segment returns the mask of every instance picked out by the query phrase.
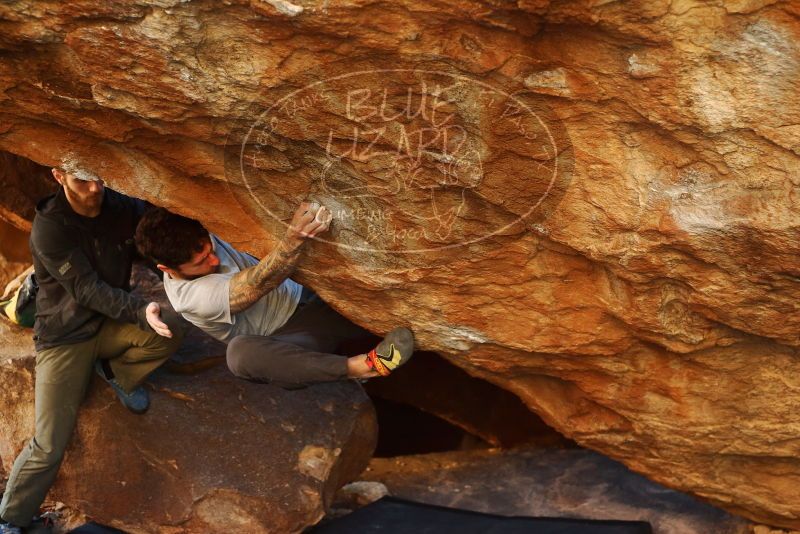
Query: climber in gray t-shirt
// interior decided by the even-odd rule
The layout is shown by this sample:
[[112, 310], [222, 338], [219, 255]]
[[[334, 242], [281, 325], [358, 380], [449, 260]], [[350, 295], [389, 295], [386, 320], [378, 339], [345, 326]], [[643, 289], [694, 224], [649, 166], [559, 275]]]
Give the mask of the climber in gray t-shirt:
[[136, 230], [136, 244], [140, 252], [154, 261], [164, 274], [164, 286], [171, 305], [189, 321], [210, 335], [228, 344], [227, 359], [230, 370], [242, 378], [292, 387], [333, 380], [386, 376], [413, 355], [414, 340], [410, 329], [395, 328], [369, 353], [348, 358], [334, 353], [340, 342], [350, 339], [363, 337], [369, 333], [336, 312], [311, 291], [288, 278], [296, 266], [306, 242], [328, 229], [332, 219], [326, 208], [303, 203], [295, 213], [285, 235], [269, 255], [260, 260], [241, 252], [208, 231], [199, 222], [170, 212], [162, 208], [152, 210], [144, 215]]
[[248, 254], [237, 251], [229, 244], [210, 233], [211, 247], [206, 261], [219, 261], [215, 273], [196, 278], [177, 278], [165, 272], [163, 277], [165, 291], [175, 311], [182, 314], [187, 320], [217, 339], [226, 343], [236, 336], [243, 334], [268, 336], [285, 324], [296, 309], [304, 287], [288, 278], [249, 307], [234, 314], [231, 310], [229, 297], [231, 280], [236, 273], [258, 264], [257, 260]]

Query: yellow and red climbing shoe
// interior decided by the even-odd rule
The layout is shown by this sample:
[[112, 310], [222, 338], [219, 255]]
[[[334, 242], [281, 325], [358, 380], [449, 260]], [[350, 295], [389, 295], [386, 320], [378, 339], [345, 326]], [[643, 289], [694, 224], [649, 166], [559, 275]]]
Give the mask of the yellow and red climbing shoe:
[[368, 366], [382, 376], [386, 376], [409, 360], [413, 354], [414, 348], [414, 340], [413, 333], [408, 328], [400, 327], [389, 332], [378, 346], [367, 354], [366, 362]]

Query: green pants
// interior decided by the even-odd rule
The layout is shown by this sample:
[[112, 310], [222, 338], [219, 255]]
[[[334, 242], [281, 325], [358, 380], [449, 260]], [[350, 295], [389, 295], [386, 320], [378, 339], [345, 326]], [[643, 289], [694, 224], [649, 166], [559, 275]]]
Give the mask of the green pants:
[[98, 358], [107, 359], [116, 379], [128, 392], [143, 382], [147, 375], [167, 360], [180, 344], [182, 337], [182, 328], [177, 324], [169, 324], [174, 338], [166, 338], [152, 332], [146, 332], [133, 325], [107, 319], [99, 331], [93, 338], [79, 343], [54, 347], [40, 351], [36, 356], [35, 391], [35, 435], [17, 458], [12, 469], [0, 507], [0, 519], [23, 527], [28, 526], [44, 500], [57, 475], [63, 456], [74, 430], [79, 408], [93, 374], [94, 364]]

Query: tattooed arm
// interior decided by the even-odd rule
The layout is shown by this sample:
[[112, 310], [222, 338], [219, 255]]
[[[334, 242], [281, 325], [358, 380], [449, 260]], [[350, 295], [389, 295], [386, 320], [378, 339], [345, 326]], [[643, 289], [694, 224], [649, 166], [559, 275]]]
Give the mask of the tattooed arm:
[[316, 213], [308, 203], [302, 203], [295, 213], [284, 238], [272, 252], [257, 264], [241, 271], [231, 278], [229, 291], [230, 309], [231, 314], [238, 313], [247, 309], [265, 295], [280, 285], [293, 271], [300, 257], [305, 240], [327, 230], [330, 221], [324, 222], [325, 218], [315, 218]]

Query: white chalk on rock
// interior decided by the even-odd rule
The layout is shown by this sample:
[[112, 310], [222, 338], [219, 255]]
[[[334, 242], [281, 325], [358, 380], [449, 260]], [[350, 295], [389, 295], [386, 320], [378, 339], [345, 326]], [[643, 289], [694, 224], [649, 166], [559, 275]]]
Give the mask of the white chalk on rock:
[[303, 7], [292, 3], [286, 0], [263, 0], [272, 6], [281, 13], [290, 17], [294, 17], [302, 13], [304, 9]]

